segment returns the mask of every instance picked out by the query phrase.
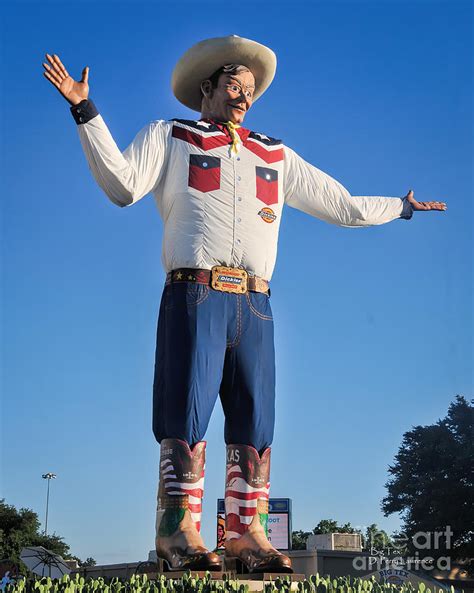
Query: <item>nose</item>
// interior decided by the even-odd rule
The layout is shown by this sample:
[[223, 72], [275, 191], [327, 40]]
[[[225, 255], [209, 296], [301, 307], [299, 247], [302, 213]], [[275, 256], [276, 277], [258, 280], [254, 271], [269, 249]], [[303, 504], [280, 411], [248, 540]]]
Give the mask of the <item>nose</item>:
[[252, 103], [252, 98], [246, 95], [245, 93], [246, 92], [242, 90], [239, 97], [239, 103], [244, 103], [247, 111], [250, 107]]

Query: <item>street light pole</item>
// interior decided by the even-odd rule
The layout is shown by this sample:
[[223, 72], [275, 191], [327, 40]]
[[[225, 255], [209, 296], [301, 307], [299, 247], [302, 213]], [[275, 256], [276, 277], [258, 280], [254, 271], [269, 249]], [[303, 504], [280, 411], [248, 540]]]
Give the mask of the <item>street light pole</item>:
[[48, 480], [47, 492], [46, 511], [46, 517], [44, 534], [46, 537], [47, 533], [48, 517], [49, 501], [50, 481], [51, 479], [55, 479], [57, 476], [53, 473], [49, 472], [47, 473], [42, 475], [42, 478]]

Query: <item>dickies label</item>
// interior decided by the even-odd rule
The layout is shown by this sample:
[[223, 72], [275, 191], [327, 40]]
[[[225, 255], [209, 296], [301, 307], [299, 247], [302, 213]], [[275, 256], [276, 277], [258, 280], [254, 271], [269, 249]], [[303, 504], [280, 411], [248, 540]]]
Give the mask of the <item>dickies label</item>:
[[275, 221], [277, 217], [273, 210], [271, 208], [265, 207], [258, 212], [258, 214], [262, 219], [263, 221], [267, 223], [271, 223]]
[[189, 154], [189, 173], [188, 184], [189, 186], [202, 192], [207, 192], [220, 189], [221, 158], [204, 155], [199, 155]]
[[268, 205], [274, 204], [278, 202], [278, 171], [274, 169], [256, 166], [256, 197]]

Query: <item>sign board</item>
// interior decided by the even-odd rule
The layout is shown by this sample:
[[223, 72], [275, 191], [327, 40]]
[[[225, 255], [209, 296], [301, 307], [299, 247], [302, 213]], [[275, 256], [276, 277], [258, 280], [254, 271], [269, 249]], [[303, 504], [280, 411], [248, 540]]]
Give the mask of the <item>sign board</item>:
[[373, 576], [377, 582], [391, 584], [400, 586], [401, 585], [411, 583], [415, 590], [419, 588], [419, 583], [424, 583], [425, 587], [431, 590], [448, 590], [447, 586], [440, 582], [430, 578], [428, 576], [416, 574], [410, 571], [395, 567], [383, 569], [366, 575], [361, 580], [371, 580]]
[[[291, 499], [287, 498], [270, 498], [269, 503], [268, 528], [268, 539], [277, 550], [287, 550], [291, 549]], [[223, 549], [225, 540], [225, 508], [224, 499], [218, 499], [217, 504], [217, 549]]]

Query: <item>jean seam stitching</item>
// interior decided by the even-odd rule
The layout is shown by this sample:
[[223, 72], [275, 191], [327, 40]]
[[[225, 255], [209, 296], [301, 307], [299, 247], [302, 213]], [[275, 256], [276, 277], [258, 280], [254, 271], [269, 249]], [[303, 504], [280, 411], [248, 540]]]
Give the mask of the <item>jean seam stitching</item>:
[[227, 348], [230, 349], [238, 345], [240, 341], [241, 335], [241, 299], [240, 295], [237, 295], [237, 330], [235, 339], [231, 342], [227, 344]]
[[209, 287], [207, 285], [206, 287], [206, 291], [195, 303], [191, 303], [187, 305], [190, 306], [195, 306], [201, 303], [205, 300], [206, 300], [210, 293]]
[[[196, 302], [192, 303], [186, 303], [188, 307], [196, 306], [197, 305], [202, 303], [209, 296], [210, 292], [210, 287], [206, 286], [205, 285], [206, 290], [204, 294], [200, 296], [198, 300]], [[173, 302], [171, 305], [165, 305], [165, 310], [170, 310], [174, 308], [175, 306]]]
[[247, 300], [250, 310], [258, 317], [264, 320], [273, 320], [273, 317], [264, 315], [259, 312], [255, 309], [251, 303], [249, 295], [247, 291], [246, 296]]

